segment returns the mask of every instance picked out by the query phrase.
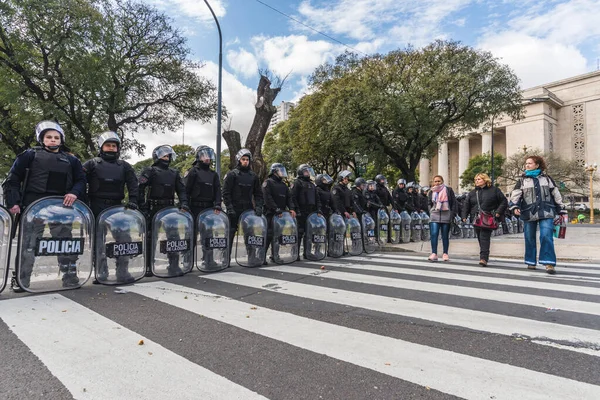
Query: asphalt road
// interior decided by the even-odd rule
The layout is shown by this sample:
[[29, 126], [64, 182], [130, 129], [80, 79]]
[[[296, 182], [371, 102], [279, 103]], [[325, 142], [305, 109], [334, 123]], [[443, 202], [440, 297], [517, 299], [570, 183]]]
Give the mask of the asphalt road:
[[420, 255], [388, 254], [269, 266], [258, 269], [236, 267], [214, 274], [191, 273], [179, 278], [164, 280], [146, 278], [131, 286], [109, 287], [86, 284], [82, 289], [39, 295], [17, 295], [6, 289], [0, 296], [0, 399], [172, 399], [453, 399], [600, 399], [600, 264], [562, 264], [557, 276], [525, 269], [520, 261], [493, 260], [486, 269], [469, 260], [429, 263]]

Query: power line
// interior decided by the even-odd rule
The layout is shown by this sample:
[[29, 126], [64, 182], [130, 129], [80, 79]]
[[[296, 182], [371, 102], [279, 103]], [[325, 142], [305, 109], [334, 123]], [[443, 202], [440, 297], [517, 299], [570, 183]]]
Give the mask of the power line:
[[367, 56], [367, 54], [344, 43], [318, 30], [308, 25], [289, 15], [260, 0], [255, 0], [259, 3], [286, 17], [291, 20], [317, 33], [325, 37], [354, 51], [362, 54]]

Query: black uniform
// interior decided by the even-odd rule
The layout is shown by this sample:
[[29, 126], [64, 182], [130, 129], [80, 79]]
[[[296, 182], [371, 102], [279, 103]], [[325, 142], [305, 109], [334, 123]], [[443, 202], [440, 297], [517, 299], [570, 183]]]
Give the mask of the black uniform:
[[[305, 233], [307, 217], [313, 212], [317, 212], [321, 213], [321, 201], [315, 184], [311, 182], [310, 177], [298, 177], [294, 182], [291, 189], [291, 194], [295, 209], [297, 213], [296, 217], [298, 226], [298, 243], [303, 243], [302, 241]], [[303, 250], [306, 251], [306, 245]]]
[[360, 222], [362, 215], [368, 212], [367, 201], [363, 193], [363, 191], [356, 187], [353, 187], [351, 191], [352, 195], [353, 210], [356, 214]]
[[383, 206], [383, 207], [387, 207], [393, 204], [393, 199], [389, 191], [385, 185], [380, 183], [377, 183], [375, 192], [379, 198], [380, 202]]
[[363, 192], [366, 200], [366, 208], [374, 220], [377, 221], [377, 216], [379, 209], [384, 208], [384, 204], [380, 200], [380, 198], [376, 191], [371, 191], [367, 190]]
[[331, 193], [329, 185], [327, 185], [322, 182], [318, 182], [316, 185], [317, 193], [318, 199], [319, 197], [320, 207], [321, 211], [328, 222], [329, 218], [335, 210], [332, 193]]
[[266, 250], [268, 250], [273, 238], [273, 228], [272, 221], [274, 216], [286, 210], [294, 210], [294, 205], [290, 191], [287, 185], [283, 182], [282, 178], [272, 173], [265, 181], [262, 186], [265, 205], [265, 213], [268, 221], [267, 242]]
[[[141, 173], [139, 179], [139, 194], [138, 199], [140, 206], [140, 210], [147, 215], [148, 220], [147, 227], [149, 243], [151, 243], [151, 224], [154, 216], [160, 209], [175, 205], [175, 194], [176, 192], [181, 207], [189, 207], [184, 184], [178, 170], [168, 167], [169, 162], [164, 160], [159, 159], [152, 166], [144, 168]], [[168, 269], [169, 275], [173, 276], [182, 275], [183, 272], [179, 266], [179, 253], [168, 253], [169, 264]], [[174, 229], [166, 231], [167, 240], [180, 240], [179, 230]], [[151, 246], [147, 246], [148, 249], [147, 270], [153, 257], [151, 253]]]
[[332, 187], [332, 196], [334, 207], [334, 211], [337, 212], [343, 216], [346, 212], [350, 214], [354, 212], [353, 208], [352, 199], [352, 195], [350, 191], [347, 186], [340, 182]]
[[[33, 202], [46, 196], [63, 196], [70, 193], [80, 198], [85, 195], [86, 180], [80, 161], [74, 156], [60, 150], [56, 153], [44, 149], [39, 146], [19, 154], [9, 172], [6, 182], [3, 186], [5, 193], [6, 205], [9, 209], [16, 205], [21, 206], [21, 213]], [[28, 288], [35, 260], [34, 251], [36, 244], [36, 240], [42, 237], [46, 225], [35, 218], [30, 224], [23, 220], [21, 229], [35, 232], [31, 235], [28, 235], [29, 241], [21, 246], [24, 253], [20, 267], [20, 283]], [[63, 286], [75, 286], [79, 284], [76, 270], [78, 255], [57, 256], [60, 271], [64, 274], [62, 275]], [[49, 225], [51, 237], [56, 238], [72, 238], [72, 223], [67, 223]], [[21, 190], [21, 185], [25, 183], [25, 187]]]
[[[130, 164], [123, 160], [119, 160], [101, 153], [101, 155], [84, 163], [83, 169], [86, 174], [88, 185], [88, 200], [90, 207], [96, 218], [102, 211], [115, 205], [119, 205], [125, 197], [125, 186], [127, 186], [130, 206], [137, 207], [138, 185], [138, 180], [133, 169]], [[119, 282], [133, 282], [133, 277], [128, 273], [129, 256], [118, 256], [116, 260], [116, 277]], [[111, 235], [119, 242], [131, 242], [131, 232], [118, 229], [111, 229]], [[106, 280], [108, 276], [108, 267], [106, 257], [101, 265], [96, 265], [99, 280]]]
[[399, 188], [394, 189], [392, 196], [393, 200], [393, 206], [399, 213], [403, 211], [407, 211], [409, 213], [413, 212], [413, 208], [409, 199], [409, 195], [404, 188]]
[[218, 174], [214, 171], [210, 169], [210, 165], [198, 161], [189, 171], [185, 180], [185, 186], [188, 197], [188, 201], [196, 222], [198, 215], [203, 211], [209, 208], [221, 210], [221, 201], [222, 197], [220, 180]]
[[238, 163], [237, 167], [226, 174], [223, 185], [222, 196], [227, 212], [230, 224], [229, 242], [231, 242], [230, 253], [233, 247], [233, 240], [238, 226], [239, 218], [244, 211], [255, 209], [258, 215], [262, 215], [264, 205], [263, 194], [258, 177], [249, 167], [243, 167]]

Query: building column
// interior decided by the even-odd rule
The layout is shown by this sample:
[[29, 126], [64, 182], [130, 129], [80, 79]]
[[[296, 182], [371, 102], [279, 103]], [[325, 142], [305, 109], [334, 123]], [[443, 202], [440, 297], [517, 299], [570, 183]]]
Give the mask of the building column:
[[449, 178], [448, 151], [448, 146], [447, 142], [439, 144], [438, 153], [439, 151], [438, 158], [438, 175], [441, 175], [445, 181], [448, 181], [450, 177]]
[[419, 181], [420, 186], [429, 186], [430, 184], [430, 160], [425, 158], [420, 159], [419, 168], [419, 173], [420, 183]]
[[469, 137], [464, 137], [459, 140], [458, 163], [458, 169], [459, 183], [457, 190], [461, 187], [462, 181], [460, 177], [467, 168], [469, 162], [470, 156]]
[[481, 134], [482, 138], [482, 154], [489, 153], [491, 153], [492, 143], [492, 136], [491, 131], [489, 132], [484, 132]]

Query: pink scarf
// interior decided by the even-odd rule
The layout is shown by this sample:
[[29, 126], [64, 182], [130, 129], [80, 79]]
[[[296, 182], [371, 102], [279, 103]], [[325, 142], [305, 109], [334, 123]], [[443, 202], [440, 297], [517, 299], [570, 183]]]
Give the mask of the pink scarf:
[[439, 211], [445, 211], [449, 210], [449, 202], [447, 189], [444, 184], [440, 184], [431, 188], [432, 192], [433, 192], [432, 196], [432, 200], [435, 204], [434, 210]]

